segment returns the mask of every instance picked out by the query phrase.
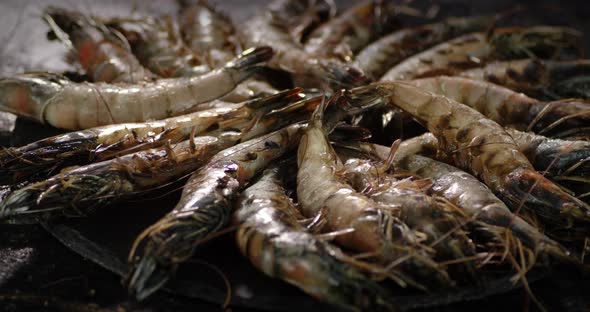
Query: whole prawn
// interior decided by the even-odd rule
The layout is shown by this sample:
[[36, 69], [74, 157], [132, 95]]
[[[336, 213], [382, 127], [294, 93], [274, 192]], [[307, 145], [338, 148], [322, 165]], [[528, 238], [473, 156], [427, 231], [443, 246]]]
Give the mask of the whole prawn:
[[387, 83], [378, 83], [354, 90], [353, 101], [370, 102], [382, 101], [396, 106], [413, 116], [433, 133], [439, 141], [440, 148], [460, 167], [474, 174], [489, 187], [516, 212], [522, 207], [530, 209], [550, 225], [565, 228], [570, 227], [574, 221], [582, 221], [590, 219], [590, 207], [567, 193], [535, 170], [524, 154], [519, 151], [513, 139], [501, 126], [469, 107], [445, 97], [425, 91], [407, 82], [391, 82]]
[[[215, 68], [221, 66], [232, 59], [238, 50], [235, 29], [231, 19], [217, 10], [205, 0], [194, 1], [188, 0], [179, 0], [180, 4], [180, 9], [179, 16], [181, 32], [185, 41], [189, 45], [193, 52], [205, 61], [209, 68]], [[239, 85], [231, 92], [223, 97], [224, 101], [239, 102], [251, 99], [256, 96], [276, 93], [277, 91], [268, 83], [259, 79], [250, 79], [243, 82]]]
[[[316, 56], [310, 54], [304, 51], [300, 44], [296, 43], [290, 33], [285, 30], [282, 26], [286, 21], [279, 20], [279, 16], [284, 16], [284, 14], [274, 14], [273, 7], [281, 7], [285, 5], [283, 0], [278, 0], [270, 4], [271, 9], [261, 12], [255, 16], [241, 29], [239, 34], [241, 40], [245, 46], [252, 46], [267, 45], [272, 47], [276, 53], [273, 59], [269, 61], [268, 65], [273, 68], [287, 71], [294, 74], [328, 83], [329, 85], [338, 87], [363, 84], [366, 80], [360, 71], [355, 68], [336, 59]], [[300, 16], [309, 13], [308, 9], [300, 12], [292, 12], [291, 15]], [[303, 1], [301, 0], [288, 0], [291, 1]]]
[[453, 74], [464, 70], [468, 68], [479, 67], [492, 60], [513, 59], [533, 56], [541, 58], [557, 57], [577, 47], [580, 33], [572, 29], [546, 26], [538, 26], [527, 28], [511, 28], [497, 29], [490, 34], [478, 33], [467, 34], [438, 45], [411, 57], [391, 68], [381, 79], [382, 81], [389, 80], [406, 80], [443, 74]]
[[569, 99], [547, 102], [542, 102], [506, 88], [487, 82], [458, 77], [441, 76], [414, 80], [411, 83], [424, 90], [445, 96], [473, 108], [503, 126], [508, 127], [513, 127], [519, 130], [531, 130], [537, 133], [553, 137], [572, 136], [585, 136], [590, 120], [590, 103], [581, 100]]
[[273, 96], [257, 99], [238, 105], [215, 107], [201, 111], [157, 121], [111, 125], [62, 134], [37, 141], [18, 148], [12, 147], [0, 151], [0, 182], [19, 182], [25, 180], [31, 181], [39, 177], [49, 176], [67, 166], [72, 165], [79, 165], [94, 161], [99, 161], [160, 145], [170, 142], [174, 143], [188, 139], [190, 135], [201, 135], [211, 129], [215, 129], [250, 120], [255, 122], [266, 113], [286, 106], [302, 98], [301, 89], [297, 88], [279, 93]]
[[[541, 233], [537, 229], [515, 214], [498, 198], [491, 191], [487, 186], [479, 181], [473, 176], [455, 167], [418, 154], [431, 154], [438, 146], [438, 141], [434, 135], [429, 133], [406, 140], [399, 147], [393, 161], [396, 168], [407, 171], [423, 178], [428, 178], [432, 183], [429, 188], [430, 193], [443, 197], [467, 213], [467, 215], [484, 224], [493, 226], [484, 230], [499, 235], [496, 227], [508, 229], [528, 247], [539, 254], [545, 254], [560, 259], [569, 259], [569, 253], [563, 246]], [[368, 143], [362, 143], [360, 149], [373, 155], [385, 162], [389, 157], [389, 147]]]
[[[400, 260], [400, 269], [396, 268], [396, 274], [402, 274], [402, 283], [408, 282], [417, 287], [426, 287], [422, 279], [427, 279], [435, 284], [444, 285], [452, 284], [447, 273], [433, 261], [427, 251], [421, 247], [415, 233], [392, 213], [388, 213], [386, 205], [380, 204], [357, 192], [336, 174], [343, 166], [327, 139], [326, 132], [335, 121], [331, 120], [323, 121], [326, 102], [313, 113], [308, 129], [301, 140], [298, 151], [297, 197], [303, 213], [307, 217], [313, 218], [321, 216], [329, 230], [337, 232], [344, 231], [342, 235], [338, 235], [333, 239], [342, 246], [360, 252], [373, 254], [387, 266]], [[419, 283], [416, 277], [412, 278], [411, 275], [418, 275], [421, 279]], [[330, 114], [330, 118], [334, 118], [335, 114]]]
[[196, 54], [204, 58], [209, 67], [213, 68], [225, 63], [233, 58], [237, 49], [236, 45], [235, 30], [234, 26], [230, 18], [217, 10], [205, 0], [194, 1], [184, 0], [179, 0], [180, 6], [178, 17], [181, 32], [184, 40], [192, 50]]
[[300, 222], [303, 218], [283, 189], [280, 174], [284, 169], [276, 167], [265, 170], [261, 178], [242, 193], [237, 203], [233, 222], [240, 225], [236, 233], [236, 240], [242, 254], [248, 258], [259, 270], [272, 277], [279, 278], [299, 288], [318, 299], [351, 310], [392, 310], [388, 292], [380, 285], [366, 277], [351, 265], [346, 263], [346, 256], [336, 247], [317, 238], [303, 227]]
[[152, 72], [161, 77], [167, 78], [189, 76], [196, 76], [209, 72], [210, 68], [207, 64], [202, 64], [203, 60], [200, 58], [187, 47], [182, 40], [178, 26], [168, 15], [160, 19], [152, 17], [148, 17], [140, 19], [129, 19], [117, 18], [104, 21], [107, 26], [115, 29], [125, 37], [129, 43], [134, 54], [142, 64]]
[[134, 84], [78, 83], [71, 82], [62, 76], [52, 74], [23, 74], [8, 78], [0, 79], [0, 110], [6, 111], [63, 129], [82, 129], [116, 123], [145, 121], [151, 119], [161, 119], [185, 113], [198, 104], [219, 98], [232, 90], [242, 81], [248, 78], [259, 69], [259, 65], [272, 57], [272, 48], [261, 47], [247, 50], [224, 66], [207, 74], [195, 77], [161, 79], [154, 82], [145, 82]]
[[397, 7], [391, 3], [386, 1], [370, 0], [365, 0], [342, 13], [341, 15], [334, 18], [321, 25], [312, 32], [304, 46], [305, 51], [313, 55], [333, 55], [339, 57], [344, 61], [351, 61], [354, 54], [376, 38], [396, 28], [399, 24], [396, 17], [398, 13]]
[[134, 83], [155, 78], [155, 75], [143, 67], [134, 55], [125, 39], [118, 33], [113, 31], [97, 20], [87, 15], [57, 7], [48, 7], [44, 12], [44, 19], [51, 29], [51, 34], [68, 46], [71, 50], [70, 58], [75, 59], [93, 82], [121, 82]]
[[382, 37], [367, 46], [356, 54], [354, 63], [370, 78], [374, 80], [378, 80], [392, 67], [405, 59], [430, 47], [448, 40], [463, 34], [475, 31], [480, 31], [491, 25], [493, 18], [485, 16], [473, 16], [475, 17], [455, 18], [450, 18], [442, 22], [424, 25], [416, 27], [402, 29]]
[[[398, 211], [399, 219], [406, 224], [422, 238], [424, 244], [431, 247], [435, 252], [434, 257], [436, 261], [462, 260], [475, 255], [475, 247], [471, 240], [466, 234], [465, 229], [470, 222], [459, 214], [455, 213], [447, 203], [427, 195], [425, 191], [433, 184], [430, 180], [398, 179], [387, 171], [393, 158], [393, 154], [397, 149], [396, 145], [386, 159], [381, 159], [376, 162], [370, 159], [360, 158], [350, 158], [344, 163], [345, 176], [348, 181], [357, 191], [362, 192], [377, 202], [387, 205], [392, 211]], [[466, 261], [456, 265], [452, 265], [447, 269], [455, 279], [464, 279], [468, 276], [477, 280], [474, 261]]]
[[213, 136], [196, 137], [165, 148], [150, 149], [123, 156], [119, 158], [100, 162], [76, 168], [56, 175], [46, 180], [31, 184], [10, 193], [0, 204], [0, 219], [4, 220], [10, 217], [9, 222], [23, 222], [29, 219], [44, 218], [63, 216], [83, 216], [97, 209], [122, 198], [139, 192], [146, 191], [175, 180], [203, 165], [217, 152], [235, 143], [240, 137], [239, 132], [228, 132], [217, 137]]
[[582, 98], [586, 100], [590, 100], [590, 90], [589, 86], [590, 68], [590, 60], [560, 61], [532, 59], [498, 62], [493, 62], [482, 68], [471, 69], [460, 73], [461, 76], [472, 79], [489, 81], [509, 88], [516, 91], [523, 92], [531, 96], [547, 98], [554, 100], [561, 98]]
[[220, 152], [204, 167], [194, 173], [189, 179], [183, 190], [182, 197], [174, 209], [156, 223], [145, 230], [136, 240], [129, 256], [132, 267], [128, 280], [130, 292], [140, 301], [157, 290], [168, 280], [179, 263], [189, 259], [196, 247], [203, 239], [219, 230], [229, 222], [232, 211], [232, 202], [251, 179], [273, 161], [295, 148], [305, 128], [304, 124], [294, 124], [270, 134], [237, 145]]

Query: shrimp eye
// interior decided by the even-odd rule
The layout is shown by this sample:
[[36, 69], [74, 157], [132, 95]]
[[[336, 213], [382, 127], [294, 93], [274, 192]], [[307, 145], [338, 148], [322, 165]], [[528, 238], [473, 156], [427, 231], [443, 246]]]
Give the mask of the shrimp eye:
[[54, 31], [52, 30], [51, 30], [47, 32], [46, 35], [47, 40], [52, 41], [56, 40], [58, 38]]
[[249, 152], [251, 153], [247, 153], [246, 156], [247, 160], [256, 160], [258, 158], [258, 154], [257, 154], [253, 152]]
[[272, 141], [266, 141], [265, 144], [265, 148], [270, 149], [274, 149], [279, 148], [279, 146], [276, 142]]
[[239, 169], [239, 165], [233, 162], [230, 163], [225, 165], [224, 166], [224, 172], [233, 176], [237, 173]]

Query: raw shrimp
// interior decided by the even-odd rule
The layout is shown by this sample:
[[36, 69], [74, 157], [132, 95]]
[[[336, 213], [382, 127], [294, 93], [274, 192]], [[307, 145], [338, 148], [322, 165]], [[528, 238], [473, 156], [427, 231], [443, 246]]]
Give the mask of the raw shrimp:
[[519, 130], [532, 130], [537, 133], [552, 136], [568, 136], [583, 135], [590, 122], [590, 103], [579, 100], [561, 100], [550, 102], [542, 102], [506, 88], [487, 82], [458, 77], [451, 77], [442, 76], [415, 80], [410, 82], [423, 90], [442, 95], [471, 107], [503, 126], [515, 128]]
[[89, 77], [92, 82], [121, 82], [134, 83], [155, 78], [155, 75], [143, 67], [132, 53], [129, 45], [123, 37], [92, 17], [79, 13], [56, 7], [48, 7], [44, 12], [44, 19], [51, 29], [51, 34], [67, 45], [71, 49], [69, 57], [79, 63]]
[[[444, 197], [476, 220], [485, 224], [508, 229], [528, 247], [536, 253], [548, 255], [557, 259], [564, 260], [569, 258], [569, 253], [565, 248], [541, 233], [534, 227], [510, 211], [506, 205], [499, 199], [482, 183], [473, 176], [455, 167], [418, 155], [413, 155], [400, 160], [400, 167], [426, 178], [431, 178], [433, 182], [431, 189], [432, 193]], [[486, 231], [495, 232], [496, 228], [487, 228]]]
[[83, 216], [98, 208], [135, 193], [152, 189], [173, 181], [201, 166], [217, 152], [235, 143], [240, 137], [239, 132], [228, 132], [218, 137], [210, 136], [196, 137], [171, 146], [146, 150], [123, 156], [119, 158], [100, 162], [76, 168], [56, 175], [46, 180], [28, 185], [12, 192], [0, 203], [0, 219], [14, 218], [18, 223], [23, 219], [42, 217], [71, 216]]
[[[181, 8], [179, 15], [181, 30], [184, 39], [191, 48], [193, 52], [200, 56], [210, 68], [215, 68], [221, 66], [232, 59], [236, 53], [237, 49], [236, 45], [235, 30], [230, 18], [226, 16], [218, 11], [204, 0], [197, 1], [185, 0], [180, 0]], [[278, 92], [266, 82], [259, 80], [249, 79], [240, 84], [231, 92], [223, 97], [224, 100], [232, 102], [239, 102], [251, 99], [256, 96], [273, 94]]]
[[[454, 208], [446, 202], [437, 200], [424, 192], [431, 186], [432, 182], [428, 180], [419, 180], [405, 179], [399, 180], [387, 172], [389, 166], [393, 156], [391, 153], [387, 158], [377, 163], [369, 159], [349, 158], [344, 165], [345, 176], [348, 181], [356, 190], [365, 194], [375, 201], [386, 205], [393, 211], [398, 211], [398, 218], [423, 237], [423, 243], [429, 246], [436, 252], [434, 258], [438, 261], [461, 260], [475, 255], [475, 247], [462, 229], [470, 222], [466, 218], [454, 212]], [[451, 266], [448, 270], [457, 272], [456, 277], [464, 279], [465, 275], [477, 279], [473, 261], [467, 261]]]
[[302, 217], [281, 185], [280, 169], [276, 167], [265, 171], [259, 181], [246, 189], [239, 198], [234, 216], [234, 222], [240, 225], [236, 234], [236, 240], [242, 254], [248, 258], [255, 267], [269, 276], [281, 279], [299, 288], [318, 299], [347, 309], [362, 311], [393, 310], [387, 291], [373, 281], [364, 276], [356, 269], [340, 260], [346, 257], [339, 249], [307, 232], [305, 228], [299, 223]]
[[267, 112], [283, 107], [302, 98], [301, 89], [297, 88], [282, 92], [273, 96], [250, 101], [241, 105], [232, 104], [231, 108], [226, 105], [158, 121], [111, 125], [67, 133], [43, 139], [18, 148], [7, 148], [0, 151], [0, 183], [18, 182], [51, 175], [64, 167], [71, 165], [78, 165], [98, 160], [103, 160], [133, 152], [138, 148], [154, 147], [171, 141], [173, 143], [188, 139], [189, 135], [201, 135], [209, 129], [214, 129], [241, 121], [251, 120], [255, 121]]
[[[305, 42], [310, 33], [318, 26], [336, 16], [337, 12], [336, 4], [331, 0], [279, 0], [273, 2], [270, 6], [271, 11], [277, 21], [281, 21], [281, 26], [289, 31], [290, 34], [296, 43], [301, 43]], [[307, 12], [295, 14], [292, 12]]]
[[[511, 212], [505, 204], [492, 193], [490, 189], [471, 175], [459, 169], [427, 157], [416, 154], [432, 150], [438, 143], [434, 135], [427, 133], [427, 134], [404, 141], [398, 149], [393, 163], [396, 168], [406, 170], [423, 178], [430, 178], [432, 183], [429, 189], [431, 193], [443, 197], [460, 208], [477, 221], [494, 226], [485, 230], [495, 232], [497, 227], [509, 229], [528, 247], [538, 253], [544, 253], [560, 259], [568, 258], [568, 252], [556, 242], [547, 237], [525, 221]], [[389, 156], [389, 147], [366, 143], [361, 143], [364, 145], [361, 149], [378, 157], [383, 161], [387, 160]]]
[[[414, 232], [398, 219], [393, 212], [388, 212], [387, 206], [376, 202], [357, 192], [349, 185], [343, 182], [337, 173], [343, 167], [326, 136], [326, 130], [331, 130], [329, 124], [336, 122], [332, 120], [327, 123], [323, 121], [325, 103], [313, 114], [308, 128], [299, 145], [298, 154], [297, 197], [303, 213], [307, 217], [314, 218], [319, 215], [324, 219], [329, 230], [343, 233], [335, 237], [335, 241], [344, 247], [361, 252], [375, 254], [379, 261], [389, 266], [393, 263], [400, 262], [401, 274], [419, 276], [419, 283], [408, 276], [402, 278], [403, 282], [408, 282], [418, 287], [446, 285], [452, 284], [447, 273], [432, 260], [427, 252], [420, 244]], [[334, 118], [333, 113], [329, 118]], [[428, 283], [423, 282], [428, 278]]]
[[150, 71], [164, 78], [197, 76], [207, 72], [211, 69], [206, 64], [202, 64], [202, 60], [187, 47], [182, 40], [178, 26], [168, 15], [160, 20], [153, 17], [147, 17], [140, 19], [125, 19], [121, 18], [105, 21], [106, 25], [115, 29], [125, 37], [129, 43], [134, 54], [142, 64], [147, 67]]
[[565, 228], [570, 227], [574, 221], [584, 221], [590, 219], [590, 207], [567, 193], [536, 171], [525, 156], [519, 150], [511, 136], [499, 125], [471, 108], [445, 97], [422, 90], [407, 82], [388, 82], [375, 84], [353, 90], [353, 101], [373, 103], [380, 100], [395, 105], [411, 115], [429, 129], [438, 139], [440, 148], [460, 167], [474, 174], [489, 187], [516, 212], [522, 207], [530, 209], [550, 225]]
[[582, 98], [590, 101], [590, 60], [559, 61], [532, 59], [527, 59], [523, 60], [509, 61], [491, 63], [482, 68], [470, 69], [459, 74], [470, 79], [484, 80], [492, 82], [529, 95], [535, 97], [539, 97], [548, 98], [553, 100], [561, 98]]
[[355, 64], [364, 72], [366, 76], [374, 80], [378, 80], [381, 77], [391, 68], [408, 57], [424, 50], [436, 44], [446, 41], [463, 34], [475, 31], [481, 31], [492, 24], [494, 18], [487, 16], [473, 16], [475, 17], [455, 18], [450, 18], [442, 22], [415, 27], [402, 29], [382, 37], [361, 50], [355, 58]]
[[398, 13], [397, 7], [388, 1], [370, 0], [366, 0], [349, 9], [337, 17], [328, 21], [317, 28], [310, 34], [309, 39], [305, 44], [304, 48], [307, 53], [314, 55], [329, 55], [339, 57], [344, 61], [351, 61], [354, 54], [375, 39], [397, 27], [399, 24], [396, 17]]
[[191, 257], [195, 248], [203, 239], [219, 230], [227, 224], [231, 216], [233, 200], [237, 197], [238, 193], [254, 176], [275, 160], [295, 148], [305, 128], [304, 124], [295, 124], [265, 136], [248, 141], [219, 152], [207, 165], [194, 173], [188, 181], [179, 202], [171, 212], [143, 232], [137, 239], [130, 253], [129, 260], [132, 266], [128, 281], [130, 292], [140, 301], [160, 288], [171, 276], [178, 264]]
[[[338, 60], [311, 55], [303, 50], [301, 46], [293, 40], [292, 36], [281, 26], [285, 21], [278, 20], [279, 14], [273, 14], [273, 9], [261, 12], [248, 21], [240, 31], [240, 37], [245, 46], [256, 46], [264, 44], [273, 47], [275, 55], [268, 65], [273, 68], [283, 70], [299, 75], [328, 83], [338, 88], [343, 86], [358, 85], [363, 84], [366, 79], [357, 69]], [[296, 16], [300, 16], [308, 13], [308, 9], [300, 12], [291, 13]], [[279, 0], [270, 5], [278, 6], [278, 4], [284, 4], [284, 1]]]
[[526, 57], [555, 58], [577, 47], [580, 33], [572, 29], [566, 28], [541, 26], [526, 28], [512, 28], [498, 29], [489, 35], [482, 33], [473, 33], [464, 35], [420, 53], [409, 58], [390, 69], [380, 80], [407, 80], [422, 77], [457, 73], [468, 68], [479, 67], [488, 62], [494, 60], [513, 59]]
[[260, 68], [260, 64], [272, 57], [272, 49], [265, 47], [246, 50], [238, 57], [224, 66], [207, 74], [195, 77], [161, 79], [157, 81], [132, 84], [74, 83], [59, 75], [47, 74], [23, 74], [10, 78], [0, 79], [0, 109], [7, 111], [64, 129], [81, 129], [116, 123], [131, 122], [140, 122], [152, 119], [161, 119], [185, 113], [198, 104], [213, 100], [224, 95], [234, 89], [236, 85], [250, 76]]
[[178, 18], [182, 35], [184, 40], [194, 53], [204, 58], [210, 67], [214, 68], [231, 60], [234, 56], [237, 49], [234, 36], [235, 30], [231, 19], [217, 10], [204, 0], [195, 1], [189, 0], [179, 0], [181, 7]]

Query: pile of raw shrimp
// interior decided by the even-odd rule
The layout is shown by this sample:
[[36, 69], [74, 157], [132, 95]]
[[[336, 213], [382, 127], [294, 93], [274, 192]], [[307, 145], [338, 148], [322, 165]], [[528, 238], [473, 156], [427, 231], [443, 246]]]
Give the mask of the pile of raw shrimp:
[[394, 310], [392, 296], [400, 286], [420, 292], [440, 292], [483, 283], [499, 271], [526, 286], [526, 272], [559, 264], [582, 269], [590, 231], [590, 123], [589, 60], [580, 60], [580, 32], [569, 28], [544, 26], [502, 28], [493, 26], [502, 16], [459, 17], [405, 28], [400, 17], [416, 15], [417, 10], [383, 1], [363, 1], [341, 12], [329, 1], [277, 0], [238, 26], [204, 1], [183, 1], [177, 17], [105, 18], [49, 6], [43, 13], [50, 37], [70, 47], [69, 59], [81, 70], [77, 80], [56, 73], [24, 73], [0, 80], [0, 109], [55, 127], [74, 131], [0, 151], [0, 169], [3, 183], [12, 185], [0, 203], [0, 220], [14, 224], [86, 216], [113, 203], [144, 196], [168, 184], [185, 181], [180, 200], [168, 214], [144, 230], [130, 249], [128, 274], [124, 282], [136, 299], [145, 299], [171, 280], [178, 265], [189, 259], [202, 242], [232, 227], [239, 250], [262, 273], [290, 283], [320, 300], [352, 310]]

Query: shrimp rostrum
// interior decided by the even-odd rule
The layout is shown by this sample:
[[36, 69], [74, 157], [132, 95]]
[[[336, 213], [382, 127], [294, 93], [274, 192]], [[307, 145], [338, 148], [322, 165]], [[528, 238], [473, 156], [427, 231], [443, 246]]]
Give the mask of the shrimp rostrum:
[[62, 76], [53, 74], [23, 74], [0, 80], [0, 109], [59, 128], [75, 130], [123, 122], [142, 122], [152, 119], [162, 119], [188, 112], [198, 104], [216, 99], [230, 92], [241, 82], [256, 72], [262, 63], [269, 60], [273, 54], [272, 49], [267, 47], [248, 49], [224, 66], [201, 76], [163, 79], [153, 82], [142, 82], [135, 84], [76, 83], [70, 81]]
[[489, 187], [515, 211], [523, 207], [531, 210], [550, 226], [569, 228], [574, 221], [582, 221], [590, 219], [590, 207], [567, 193], [535, 170], [524, 154], [519, 151], [513, 139], [501, 126], [469, 107], [445, 97], [422, 90], [407, 82], [391, 82], [389, 83], [378, 83], [356, 89], [356, 94], [352, 100], [373, 102], [381, 100], [385, 103], [392, 104], [408, 113], [428, 128], [438, 139], [440, 148], [460, 167], [475, 175]]
[[279, 278], [299, 288], [318, 299], [352, 310], [368, 310], [377, 311], [394, 309], [388, 301], [389, 294], [384, 288], [361, 273], [351, 264], [347, 263], [347, 258], [338, 248], [327, 242], [319, 239], [307, 231], [300, 223], [303, 218], [295, 207], [290, 197], [285, 193], [280, 176], [287, 169], [274, 167], [264, 171], [262, 177], [243, 192], [237, 203], [237, 209], [234, 215], [234, 222], [240, 225], [236, 233], [236, 240], [242, 254], [248, 258], [259, 270], [272, 277]]

